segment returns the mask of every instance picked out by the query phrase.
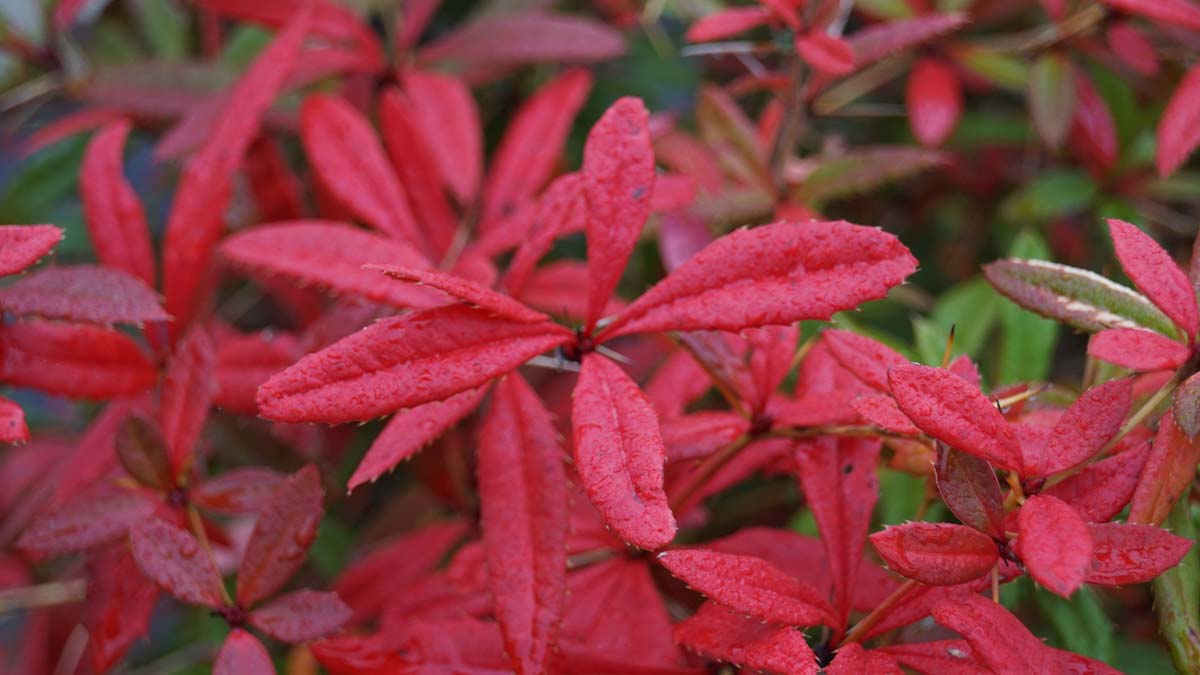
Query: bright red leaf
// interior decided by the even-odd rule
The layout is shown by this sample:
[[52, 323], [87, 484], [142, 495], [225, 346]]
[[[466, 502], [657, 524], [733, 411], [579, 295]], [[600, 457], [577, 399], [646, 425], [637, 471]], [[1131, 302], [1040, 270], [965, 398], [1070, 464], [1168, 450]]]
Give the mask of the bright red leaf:
[[1189, 355], [1189, 350], [1185, 345], [1153, 332], [1139, 329], [1125, 328], [1113, 328], [1095, 334], [1089, 342], [1087, 350], [1089, 355], [1136, 371], [1150, 371], [1176, 368], [1184, 363]]
[[90, 238], [99, 258], [106, 266], [126, 272], [152, 288], [156, 285], [153, 252], [145, 216], [140, 200], [122, 173], [122, 154], [131, 125], [127, 119], [110, 124], [94, 135], [87, 148], [80, 169], [80, 189]]
[[1016, 550], [1035, 581], [1063, 597], [1068, 597], [1083, 583], [1092, 555], [1093, 545], [1087, 526], [1077, 512], [1064, 502], [1050, 495], [1034, 495], [1028, 499], [1018, 512], [1018, 534]]
[[997, 545], [989, 536], [966, 526], [941, 523], [910, 522], [897, 526], [891, 526], [870, 536], [872, 545], [892, 570], [904, 576], [928, 585], [943, 586], [954, 585], [971, 581], [989, 573], [999, 560]]
[[710, 658], [736, 664], [750, 669], [795, 675], [818, 675], [817, 659], [802, 633], [794, 628], [770, 625], [754, 619], [748, 619], [714, 602], [705, 602], [695, 614], [677, 625], [674, 631], [674, 640], [690, 649]]
[[923, 146], [938, 147], [947, 139], [957, 125], [962, 113], [963, 104], [961, 83], [953, 68], [935, 58], [924, 58], [917, 62], [909, 76], [907, 83], [906, 102], [910, 126], [914, 135]]
[[442, 73], [411, 69], [403, 74], [403, 89], [410, 99], [416, 123], [431, 150], [442, 181], [462, 204], [470, 203], [480, 188], [483, 146], [479, 113], [472, 92], [460, 79]]
[[224, 605], [224, 593], [221, 575], [212, 560], [192, 534], [157, 518], [147, 518], [130, 528], [130, 544], [133, 555], [143, 572], [173, 596], [184, 602], [216, 608]]
[[213, 675], [274, 675], [276, 671], [267, 650], [257, 638], [240, 628], [235, 628], [228, 636], [217, 655], [213, 670]]
[[354, 613], [334, 592], [321, 592], [309, 590], [300, 590], [282, 596], [251, 612], [248, 619], [250, 624], [277, 639], [289, 643], [301, 643], [324, 637], [338, 630]]
[[172, 469], [176, 475], [181, 475], [189, 469], [196, 452], [196, 446], [210, 407], [217, 393], [216, 356], [212, 343], [205, 330], [197, 328], [191, 331], [180, 340], [170, 360], [162, 383], [159, 406], [159, 421], [167, 447]]
[[933, 608], [932, 615], [938, 623], [959, 633], [969, 643], [976, 658], [993, 673], [1000, 675], [1022, 675], [1057, 672], [1050, 650], [1017, 619], [999, 604], [975, 594], [965, 594], [946, 600]]
[[1024, 456], [1024, 474], [1030, 476], [1046, 476], [1073, 468], [1087, 461], [1099, 453], [1117, 433], [1124, 422], [1132, 401], [1132, 382], [1128, 378], [1110, 381], [1087, 390], [1064, 412], [1054, 427], [1043, 452], [1035, 457]]
[[1200, 439], [1189, 439], [1176, 424], [1173, 413], [1169, 412], [1160, 419], [1158, 431], [1137, 483], [1130, 506], [1129, 523], [1157, 525], [1163, 522], [1180, 497], [1193, 482], [1195, 468], [1200, 462]]
[[454, 275], [432, 270], [415, 269], [391, 265], [366, 265], [364, 269], [384, 274], [396, 280], [434, 289], [463, 302], [497, 318], [520, 323], [537, 323], [551, 320], [549, 316], [532, 309], [508, 296], [469, 280]]
[[15, 314], [34, 315], [100, 324], [127, 323], [138, 325], [145, 323], [166, 321], [170, 318], [162, 308], [154, 291], [137, 279], [117, 270], [88, 265], [80, 265], [69, 267], [45, 267], [0, 290], [0, 307]]
[[1089, 530], [1094, 544], [1093, 557], [1086, 573], [1086, 583], [1114, 586], [1148, 582], [1178, 564], [1195, 543], [1154, 526], [1116, 523], [1089, 524]]
[[704, 16], [692, 23], [685, 35], [685, 40], [694, 43], [724, 39], [766, 24], [771, 18], [770, 13], [761, 7], [751, 6], [749, 7], [732, 7], [716, 11]]
[[886, 345], [873, 339], [845, 330], [830, 329], [822, 332], [822, 339], [833, 356], [843, 366], [866, 384], [878, 391], [889, 392], [887, 376], [889, 368], [896, 365], [907, 364], [910, 360]]
[[1191, 340], [1195, 337], [1200, 316], [1198, 312], [1196, 296], [1185, 274], [1174, 262], [1166, 251], [1147, 235], [1134, 225], [1115, 219], [1107, 219], [1117, 258], [1125, 272], [1139, 289], [1181, 329]]
[[27, 226], [0, 226], [0, 276], [15, 274], [34, 264], [63, 239], [63, 229], [50, 225], [31, 225]]
[[108, 398], [139, 393], [153, 386], [157, 375], [154, 367], [137, 343], [122, 333], [97, 326], [65, 324], [30, 320], [25, 322], [9, 324], [0, 329], [0, 343], [3, 347], [0, 368], [0, 378], [10, 385], [35, 388], [54, 394], [77, 398]]
[[278, 591], [304, 562], [305, 556], [316, 535], [323, 512], [324, 491], [317, 470], [310, 465], [279, 484], [260, 512], [238, 569], [237, 601], [244, 607], [248, 607]]
[[817, 30], [795, 37], [794, 46], [799, 56], [813, 68], [822, 73], [835, 76], [847, 75], [855, 70], [855, 53], [852, 47], [843, 39], [831, 36]]

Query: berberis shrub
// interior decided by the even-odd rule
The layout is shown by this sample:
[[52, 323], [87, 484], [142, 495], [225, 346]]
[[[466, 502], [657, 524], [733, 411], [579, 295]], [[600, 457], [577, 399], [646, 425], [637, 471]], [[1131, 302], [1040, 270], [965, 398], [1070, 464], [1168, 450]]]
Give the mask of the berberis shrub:
[[13, 0], [0, 7], [0, 181], [0, 343], [0, 438], [0, 654], [0, 672], [18, 674], [675, 675], [734, 672], [860, 674], [1200, 673], [1200, 558], [1194, 548], [1200, 451], [1200, 252], [1181, 265], [1200, 224], [1200, 173], [1187, 164], [1200, 139], [1200, 4], [1187, 0], [762, 0], [761, 4], [611, 0], [557, 7], [552, 0], [193, 0]]

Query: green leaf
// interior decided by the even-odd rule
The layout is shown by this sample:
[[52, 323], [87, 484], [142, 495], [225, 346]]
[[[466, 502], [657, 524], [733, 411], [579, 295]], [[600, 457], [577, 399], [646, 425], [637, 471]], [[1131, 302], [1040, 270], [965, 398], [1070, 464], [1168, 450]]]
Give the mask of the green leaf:
[[76, 187], [76, 179], [87, 138], [82, 135], [76, 135], [47, 147], [26, 160], [12, 179], [0, 199], [0, 222], [11, 223], [27, 223], [48, 222], [47, 213], [62, 202], [69, 201]]
[[909, 177], [946, 162], [948, 157], [941, 151], [903, 146], [877, 146], [879, 147], [860, 148], [832, 158], [820, 159], [817, 167], [800, 185], [793, 189], [792, 196], [795, 201], [815, 207], [832, 200], [857, 195], [877, 188], [888, 183]]
[[190, 32], [186, 14], [175, 0], [128, 0], [133, 15], [155, 55], [161, 60], [172, 61], [182, 60], [190, 51]]
[[997, 298], [983, 278], [979, 277], [953, 287], [940, 298], [934, 308], [929, 319], [914, 321], [914, 328], [918, 354], [923, 362], [933, 365], [940, 365], [950, 330], [954, 327], [955, 335], [953, 355], [966, 353], [976, 358], [980, 355], [988, 337], [991, 333], [996, 321]]
[[332, 516], [328, 516], [323, 519], [316, 538], [313, 543], [309, 553], [309, 562], [326, 578], [333, 578], [339, 572], [345, 568], [353, 549], [354, 535], [352, 531]]
[[1044, 316], [1056, 319], [1083, 331], [1092, 332], [1115, 327], [1146, 328], [1174, 338], [1176, 329], [1167, 317], [1144, 297], [1132, 290], [1089, 271], [1046, 261], [1009, 258], [984, 265], [984, 275], [996, 290], [1020, 306]]
[[[1181, 673], [1200, 673], [1200, 557], [1194, 545], [1179, 565], [1165, 572], [1152, 583], [1160, 631], [1170, 650], [1176, 669]], [[1172, 511], [1164, 525], [1177, 535], [1195, 541], [1196, 530], [1188, 499], [1185, 495]]]
[[1076, 591], [1069, 600], [1047, 592], [1034, 592], [1034, 600], [1040, 612], [1053, 629], [1058, 647], [1106, 662], [1112, 659], [1113, 653], [1114, 625], [1105, 613], [1098, 599], [1090, 587], [1085, 586]]
[[1083, 211], [1089, 207], [1098, 195], [1098, 187], [1088, 175], [1080, 171], [1059, 170], [1043, 173], [1009, 196], [1001, 206], [1001, 216], [1006, 222], [1033, 225], [1045, 223], [1061, 217]]
[[1024, 89], [1029, 78], [1029, 67], [1024, 59], [1008, 54], [972, 45], [965, 45], [953, 51], [956, 61], [967, 70], [999, 87], [1020, 92]]
[[[1006, 298], [1000, 298], [998, 310], [1001, 327], [1000, 354], [995, 383], [1001, 385], [1023, 381], [1043, 381], [1048, 378], [1059, 331], [1057, 322], [1024, 310]], [[1018, 235], [1009, 251], [1014, 257], [1030, 259], [1049, 259], [1049, 249], [1037, 232], [1025, 231]]]
[[1055, 52], [1047, 52], [1033, 63], [1029, 78], [1028, 98], [1034, 126], [1048, 147], [1057, 148], [1063, 144], [1071, 125], [1077, 103], [1077, 93], [1074, 65], [1066, 55]]
[[879, 472], [880, 487], [877, 507], [877, 518], [881, 524], [890, 524], [901, 523], [915, 518], [923, 500], [926, 489], [926, 479], [888, 468], [881, 468]]

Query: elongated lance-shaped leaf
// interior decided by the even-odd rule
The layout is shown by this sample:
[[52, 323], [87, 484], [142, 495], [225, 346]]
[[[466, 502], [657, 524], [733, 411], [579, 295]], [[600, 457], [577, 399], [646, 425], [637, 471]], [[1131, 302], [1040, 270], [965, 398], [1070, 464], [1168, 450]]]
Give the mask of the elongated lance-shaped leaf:
[[995, 472], [991, 465], [982, 459], [939, 443], [935, 468], [937, 489], [947, 507], [964, 524], [996, 537], [1004, 537], [1004, 518], [1003, 499]]
[[92, 138], [85, 153], [80, 170], [80, 188], [89, 234], [97, 255], [106, 266], [123, 271], [141, 280], [151, 288], [156, 287], [153, 251], [142, 203], [122, 173], [122, 154], [132, 123], [127, 120], [120, 120], [105, 127]]
[[156, 369], [136, 342], [122, 333], [102, 327], [30, 320], [0, 327], [0, 344], [4, 347], [0, 359], [0, 376], [10, 385], [28, 387], [67, 397], [104, 399], [140, 393], [152, 387], [157, 377]]
[[888, 392], [887, 370], [893, 366], [911, 362], [898, 352], [876, 340], [844, 330], [831, 329], [822, 332], [822, 339], [835, 359], [844, 367], [869, 386], [878, 391]]
[[201, 549], [201, 545], [191, 533], [156, 518], [147, 518], [130, 529], [130, 543], [133, 556], [144, 573], [176, 598], [185, 602], [216, 608], [223, 604], [224, 592], [220, 573], [209, 556]]
[[960, 634], [970, 645], [977, 660], [992, 672], [1005, 675], [1019, 675], [1023, 673], [1043, 673], [1058, 672], [1049, 648], [1001, 605], [979, 595], [967, 593], [943, 601], [932, 609], [933, 618], [940, 624]]
[[770, 20], [771, 15], [764, 7], [754, 6], [750, 7], [732, 7], [716, 11], [706, 15], [693, 22], [685, 35], [685, 40], [692, 43], [713, 41], [733, 36], [765, 24]]
[[550, 317], [527, 306], [509, 296], [467, 279], [434, 270], [415, 269], [391, 265], [367, 265], [364, 269], [381, 273], [399, 281], [431, 288], [476, 307], [493, 316], [521, 323], [535, 323], [549, 321]]
[[118, 270], [89, 265], [79, 265], [68, 267], [48, 267], [34, 272], [0, 291], [0, 308], [18, 315], [35, 315], [91, 323], [109, 324], [122, 323], [140, 325], [145, 323], [167, 321], [170, 317], [163, 309], [155, 292], [138, 279]]
[[334, 592], [320, 592], [305, 589], [286, 594], [251, 612], [248, 619], [252, 625], [275, 638], [286, 643], [303, 643], [323, 637], [337, 631], [354, 613]]
[[566, 590], [567, 494], [563, 455], [549, 411], [519, 373], [509, 374], [497, 387], [480, 433], [478, 472], [484, 545], [494, 606], [512, 665], [522, 675], [544, 673], [561, 621]]
[[1122, 328], [1115, 328], [1105, 330], [1094, 335], [1089, 342], [1087, 350], [1088, 355], [1136, 371], [1142, 372], [1177, 368], [1187, 360], [1189, 353], [1187, 346], [1156, 333], [1140, 329]]
[[1161, 418], [1150, 453], [1142, 470], [1132, 499], [1128, 521], [1132, 523], [1157, 525], [1164, 521], [1179, 498], [1193, 483], [1197, 465], [1200, 461], [1200, 439], [1189, 438], [1176, 424], [1173, 413], [1169, 412]]
[[216, 376], [216, 354], [210, 338], [201, 326], [189, 332], [179, 341], [168, 365], [161, 389], [159, 408], [159, 422], [167, 448], [172, 470], [176, 476], [181, 476], [189, 470], [195, 457], [196, 446], [218, 387]]
[[998, 549], [991, 537], [972, 528], [957, 524], [912, 522], [886, 528], [871, 535], [870, 540], [875, 549], [893, 571], [927, 585], [946, 586], [969, 582], [988, 574], [999, 560]]
[[26, 551], [52, 555], [81, 551], [109, 543], [126, 535], [131, 526], [151, 516], [155, 509], [156, 503], [149, 495], [138, 491], [118, 488], [101, 483], [76, 495], [51, 512], [35, 518], [17, 540], [17, 547]]
[[1115, 219], [1107, 219], [1116, 255], [1124, 270], [1138, 289], [1165, 314], [1186, 334], [1189, 340], [1195, 339], [1200, 317], [1196, 295], [1186, 275], [1161, 246], [1135, 225]]
[[1114, 455], [1071, 474], [1065, 479], [1043, 490], [1042, 494], [1056, 497], [1070, 504], [1087, 523], [1105, 523], [1120, 513], [1131, 500], [1150, 449], [1150, 442], [1137, 441], [1133, 448], [1121, 450]]
[[[1200, 144], [1200, 116], [1197, 112], [1200, 107], [1200, 66], [1193, 66], [1184, 77], [1173, 94], [1158, 126], [1157, 137], [1156, 165], [1160, 176], [1167, 176], [1175, 172]], [[1189, 2], [1189, 6], [1193, 11], [1200, 31], [1200, 8]]]
[[1176, 335], [1176, 330], [1170, 319], [1142, 295], [1090, 271], [1046, 261], [1009, 258], [983, 265], [984, 275], [996, 290], [1024, 308], [1047, 317], [1056, 319], [1082, 331], [1097, 332], [1111, 328], [1144, 328], [1169, 336]]
[[576, 468], [589, 498], [607, 525], [626, 541], [647, 550], [656, 550], [668, 544], [674, 537], [677, 527], [664, 491], [665, 448], [662, 440], [657, 416], [645, 395], [620, 367], [599, 354], [589, 353], [584, 357], [580, 374], [573, 394], [572, 423], [574, 431]]
[[241, 19], [275, 28], [284, 27], [297, 12], [307, 6], [312, 6], [311, 30], [315, 34], [338, 41], [350, 43], [367, 63], [381, 68], [384, 63], [383, 48], [368, 25], [348, 7], [329, 0], [265, 0], [261, 2], [247, 3], [236, 0], [198, 0], [197, 5], [217, 15]]
[[711, 658], [739, 665], [750, 669], [795, 675], [818, 675], [817, 659], [802, 633], [790, 627], [780, 627], [745, 618], [715, 602], [708, 601], [694, 615], [677, 625], [674, 631], [674, 640], [692, 650]]
[[441, 180], [451, 191], [460, 204], [469, 204], [479, 191], [482, 171], [483, 141], [479, 112], [470, 89], [461, 79], [446, 74], [409, 68], [404, 74], [402, 85], [411, 102], [414, 121], [426, 141], [436, 165]]
[[1086, 576], [1086, 583], [1116, 586], [1146, 582], [1155, 578], [1167, 570], [1176, 566], [1194, 546], [1195, 542], [1154, 526], [1123, 523], [1101, 523], [1088, 525], [1094, 546], [1093, 557]]
[[1077, 103], [1076, 71], [1073, 62], [1066, 54], [1055, 52], [1047, 52], [1035, 60], [1029, 74], [1028, 100], [1035, 128], [1045, 144], [1052, 148], [1058, 148], [1064, 142], [1072, 121]]
[[31, 225], [27, 226], [0, 226], [0, 276], [10, 275], [22, 271], [36, 262], [63, 239], [63, 229], [50, 225]]
[[847, 40], [855, 52], [856, 62], [860, 68], [907, 48], [914, 47], [960, 28], [968, 22], [968, 18], [959, 12], [945, 14], [927, 14], [912, 18], [873, 24], [856, 31]]
[[208, 511], [228, 515], [244, 515], [257, 512], [267, 503], [277, 486], [283, 482], [285, 476], [273, 470], [260, 467], [244, 467], [225, 471], [215, 477], [206, 479], [201, 483], [192, 487], [189, 494], [192, 503]]
[[324, 491], [316, 468], [309, 465], [279, 484], [260, 512], [238, 568], [237, 601], [244, 607], [248, 607], [278, 591], [303, 563], [316, 534], [323, 512]]
[[[1194, 672], [1200, 669], [1200, 552], [1193, 546], [1186, 554], [1179, 565], [1165, 572], [1153, 582], [1155, 606], [1159, 621], [1160, 631], [1170, 650], [1173, 662], [1179, 672]], [[1196, 541], [1196, 530], [1189, 498], [1183, 498], [1175, 505], [1165, 523], [1176, 534], [1191, 541]]]
[[941, 145], [957, 125], [962, 113], [962, 85], [954, 69], [936, 58], [924, 58], [918, 62], [909, 76], [906, 93], [906, 106], [912, 131], [921, 144], [931, 148]]
[[541, 11], [486, 14], [462, 26], [421, 50], [421, 61], [447, 61], [467, 66], [512, 66], [533, 63], [585, 63], [613, 58], [626, 51], [622, 34], [608, 24], [580, 16], [557, 14]]
[[1110, 381], [1090, 389], [1082, 394], [1063, 414], [1052, 430], [1048, 441], [1037, 457], [1023, 456], [1024, 474], [1030, 476], [1046, 476], [1073, 468], [1096, 456], [1120, 429], [1131, 404], [1132, 396], [1132, 383], [1128, 378]]

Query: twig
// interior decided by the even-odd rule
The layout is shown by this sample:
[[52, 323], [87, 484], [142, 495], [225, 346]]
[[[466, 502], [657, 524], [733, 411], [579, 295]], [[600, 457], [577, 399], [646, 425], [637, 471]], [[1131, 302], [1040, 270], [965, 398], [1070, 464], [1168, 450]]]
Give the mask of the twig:
[[70, 603], [80, 601], [86, 597], [87, 582], [81, 578], [67, 581], [59, 581], [8, 589], [0, 591], [0, 614], [26, 609]]

